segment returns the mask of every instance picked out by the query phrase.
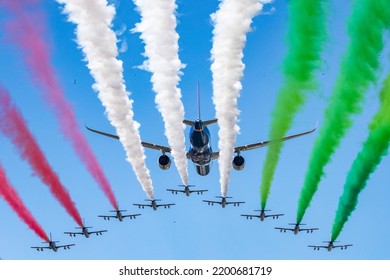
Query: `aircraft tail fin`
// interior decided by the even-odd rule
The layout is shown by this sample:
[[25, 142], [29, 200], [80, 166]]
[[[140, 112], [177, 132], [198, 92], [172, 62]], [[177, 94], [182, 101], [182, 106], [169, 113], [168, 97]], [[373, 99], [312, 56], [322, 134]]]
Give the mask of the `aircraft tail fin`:
[[199, 121], [201, 119], [200, 110], [200, 85], [198, 80], [197, 85], [197, 97], [198, 113], [198, 117]]
[[[197, 86], [197, 102], [198, 116], [198, 120], [201, 120], [200, 97], [200, 86], [198, 81]], [[210, 120], [202, 121], [202, 125], [205, 126], [212, 124], [217, 123], [218, 120], [216, 119], [212, 119]], [[184, 120], [183, 123], [189, 126], [195, 127], [195, 122], [193, 121], [188, 120]]]

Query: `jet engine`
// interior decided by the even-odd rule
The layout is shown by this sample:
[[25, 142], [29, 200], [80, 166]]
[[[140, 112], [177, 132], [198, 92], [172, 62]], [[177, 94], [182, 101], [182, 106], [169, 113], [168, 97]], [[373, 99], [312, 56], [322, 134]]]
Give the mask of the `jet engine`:
[[243, 170], [245, 166], [245, 160], [242, 156], [238, 155], [236, 156], [235, 156], [232, 162], [232, 165], [235, 170]]
[[166, 155], [164, 155], [166, 154], [162, 155], [158, 158], [158, 162], [159, 166], [162, 170], [166, 170], [170, 168], [171, 162], [170, 158]]

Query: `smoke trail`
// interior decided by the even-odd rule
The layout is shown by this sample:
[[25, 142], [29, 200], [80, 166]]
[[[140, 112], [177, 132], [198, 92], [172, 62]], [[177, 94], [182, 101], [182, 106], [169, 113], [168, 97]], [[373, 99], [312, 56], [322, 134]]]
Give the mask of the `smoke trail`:
[[181, 100], [181, 93], [177, 86], [180, 79], [180, 71], [183, 66], [178, 55], [178, 40], [179, 36], [175, 30], [177, 24], [175, 14], [177, 7], [174, 0], [163, 0], [159, 1], [147, 0], [133, 0], [142, 17], [141, 22], [136, 25], [132, 32], [141, 32], [140, 38], [145, 42], [145, 51], [144, 55], [149, 59], [143, 63], [143, 68], [151, 72], [152, 76], [153, 89], [156, 93], [155, 99], [158, 109], [162, 115], [165, 125], [165, 133], [168, 139], [169, 144], [172, 149], [172, 154], [183, 184], [188, 186], [188, 162], [186, 156], [185, 140], [184, 133], [185, 127], [183, 123], [184, 115], [184, 109]]
[[[306, 0], [288, 1], [289, 13], [288, 51], [283, 64], [284, 83], [279, 91], [275, 107], [273, 110], [270, 130], [269, 135], [269, 139], [278, 139], [284, 137], [291, 126], [295, 116], [305, 101], [304, 91], [315, 87], [315, 71], [320, 67], [321, 61], [321, 53], [326, 35], [326, 6], [327, 0], [316, 1]], [[275, 171], [280, 155], [281, 150], [283, 146], [283, 142], [278, 142], [268, 147], [265, 161], [262, 172], [262, 181], [260, 186], [261, 204], [262, 209], [265, 209]]]
[[349, 45], [347, 51], [342, 60], [340, 68], [340, 73], [336, 82], [330, 102], [325, 112], [323, 124], [314, 145], [308, 167], [304, 183], [298, 203], [297, 222], [301, 221], [309, 204], [317, 189], [320, 181], [324, 173], [324, 167], [330, 160], [333, 153], [340, 143], [346, 132], [352, 123], [352, 114], [357, 114], [360, 110], [360, 104], [369, 85], [377, 80], [377, 72], [380, 62], [380, 53], [383, 48], [383, 33], [390, 25], [390, 6], [387, 0], [372, 1], [366, 0], [355, 1], [352, 16], [350, 19], [348, 28], [350, 39]]
[[49, 241], [49, 238], [24, 204], [16, 191], [10, 183], [6, 177], [5, 172], [3, 168], [0, 163], [0, 194], [4, 199], [17, 214], [25, 223], [28, 227], [32, 230], [42, 239], [47, 242]]
[[378, 111], [372, 120], [369, 126], [370, 133], [363, 145], [362, 149], [357, 156], [347, 176], [343, 193], [339, 200], [339, 204], [336, 213], [332, 229], [331, 240], [336, 240], [352, 212], [354, 211], [358, 201], [358, 196], [365, 187], [369, 178], [381, 161], [382, 157], [387, 154], [388, 148], [390, 144], [390, 74], [385, 81], [380, 96], [381, 105]]
[[26, 0], [16, 1], [6, 0], [0, 5], [5, 5], [15, 16], [11, 22], [7, 25], [8, 36], [17, 43], [26, 59], [37, 84], [43, 88], [44, 96], [53, 110], [59, 122], [64, 135], [69, 139], [76, 152], [104, 193], [114, 208], [118, 210], [117, 201], [111, 187], [89, 145], [80, 130], [73, 110], [70, 104], [65, 98], [61, 87], [56, 77], [55, 72], [50, 63], [49, 50], [44, 40], [43, 35], [45, 32], [44, 14], [34, 10], [29, 4], [35, 4], [40, 3], [40, 0]]
[[49, 187], [51, 192], [65, 209], [70, 216], [75, 220], [78, 225], [83, 226], [82, 221], [79, 213], [69, 194], [65, 188], [61, 183], [56, 173], [51, 168], [49, 164], [34, 137], [28, 129], [26, 124], [23, 118], [15, 106], [11, 102], [9, 95], [4, 88], [0, 87], [0, 130], [10, 139], [17, 149], [22, 159], [27, 160], [33, 169], [35, 174]]
[[69, 16], [68, 20], [76, 24], [76, 29], [77, 41], [84, 53], [87, 61], [87, 65], [96, 82], [93, 87], [99, 94], [97, 95], [105, 107], [108, 118], [113, 126], [114, 126], [127, 155], [127, 159], [131, 164], [136, 175], [140, 183], [150, 199], [153, 199], [154, 193], [149, 171], [145, 164], [145, 159], [144, 150], [142, 146], [139, 131], [139, 124], [133, 120], [132, 101], [129, 100], [123, 78], [123, 69], [122, 62], [116, 58], [118, 54], [116, 43], [116, 37], [114, 32], [110, 27], [115, 14], [115, 10], [113, 6], [108, 5], [106, 0], [97, 0], [93, 1], [79, 0], [57, 0], [57, 2], [64, 5], [64, 10]]
[[213, 62], [211, 68], [213, 79], [213, 101], [215, 106], [219, 127], [219, 141], [218, 145], [220, 150], [219, 159], [220, 180], [222, 197], [226, 197], [230, 174], [230, 170], [237, 133], [239, 133], [239, 127], [237, 124], [239, 111], [237, 107], [237, 102], [242, 86], [240, 81], [243, 75], [244, 65], [242, 61], [243, 55], [243, 51], [246, 41], [246, 35], [250, 30], [250, 26], [253, 17], [262, 10], [263, 5], [271, 1], [266, 0], [244, 0], [240, 1], [230, 0], [223, 0], [219, 6], [219, 10], [211, 15], [214, 26], [213, 33], [213, 46], [211, 52], [211, 58]]

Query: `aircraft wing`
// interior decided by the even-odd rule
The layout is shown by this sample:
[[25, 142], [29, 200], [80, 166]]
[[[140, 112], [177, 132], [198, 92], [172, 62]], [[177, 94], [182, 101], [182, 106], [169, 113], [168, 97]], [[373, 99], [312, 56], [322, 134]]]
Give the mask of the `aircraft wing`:
[[68, 234], [72, 236], [73, 235], [83, 235], [83, 233], [81, 232], [64, 232], [64, 234]]
[[179, 193], [177, 192], [185, 193], [185, 190], [170, 189], [167, 189], [167, 191], [171, 191], [173, 193]]
[[140, 208], [148, 207], [152, 207], [152, 205], [150, 204], [132, 204], [139, 207]]
[[111, 215], [100, 215], [97, 217], [105, 218], [103, 219], [117, 218], [117, 216]]
[[157, 208], [158, 207], [170, 208], [170, 206], [174, 206], [176, 204], [169, 203], [171, 204], [156, 204]]
[[105, 232], [107, 232], [107, 230], [100, 230], [98, 231], [90, 231], [89, 234], [97, 234], [97, 235], [101, 234]]
[[71, 246], [75, 246], [75, 244], [65, 244], [67, 245], [63, 245], [55, 246], [58, 248], [70, 249]]
[[[295, 138], [309, 134], [315, 131], [316, 127], [314, 129], [300, 133], [288, 136], [278, 139], [269, 140], [255, 143], [236, 147], [234, 149], [234, 153], [239, 153], [243, 151], [246, 151], [260, 148], [266, 146], [270, 144], [287, 141]], [[219, 151], [212, 153], [212, 158], [213, 160], [218, 158], [219, 156]]]
[[37, 251], [42, 250], [43, 252], [43, 249], [51, 249], [51, 247], [47, 246], [33, 246], [30, 248], [35, 249], [39, 250]]
[[295, 230], [291, 228], [287, 228], [275, 227], [275, 229], [277, 229], [281, 231], [293, 231]]
[[188, 192], [193, 193], [203, 194], [203, 192], [207, 192], [209, 190], [191, 190]]
[[134, 218], [135, 220], [136, 216], [140, 216], [142, 214], [131, 214], [129, 215], [122, 215], [123, 218], [127, 218], [128, 216], [131, 220], [132, 219]]
[[251, 218], [249, 219], [256, 218], [260, 218], [261, 216], [260, 215], [248, 214], [241, 214], [241, 216], [248, 218], [246, 219]]
[[220, 201], [215, 201], [207, 200], [203, 200], [203, 202], [207, 202], [210, 206], [210, 204], [213, 205], [215, 203], [220, 204], [221, 206], [222, 202]]
[[317, 230], [320, 228], [299, 228], [299, 231], [307, 231], [309, 233], [310, 232], [314, 232], [312, 231]]
[[336, 248], [347, 249], [347, 247], [353, 246], [353, 244], [349, 244], [345, 245], [334, 245], [333, 248]]
[[[162, 151], [161, 152], [171, 153], [171, 148], [169, 147], [158, 145], [152, 143], [146, 142], [141, 142], [141, 145], [146, 148]], [[119, 138], [117, 135], [111, 134], [93, 129], [86, 126], [87, 129], [92, 132], [103, 135], [104, 136], [119, 140]]]
[[233, 204], [235, 206], [240, 206], [238, 205], [242, 204], [246, 202], [236, 202], [230, 201], [228, 202], [227, 200], [226, 205]]
[[284, 215], [285, 214], [268, 214], [270, 215], [265, 215], [265, 218], [272, 217], [273, 218], [277, 218]]
[[[308, 247], [313, 248], [319, 250], [321, 248], [327, 249], [328, 247], [329, 246], [325, 246], [319, 245], [320, 246], [312, 245], [308, 245]], [[337, 246], [332, 247], [334, 248]]]

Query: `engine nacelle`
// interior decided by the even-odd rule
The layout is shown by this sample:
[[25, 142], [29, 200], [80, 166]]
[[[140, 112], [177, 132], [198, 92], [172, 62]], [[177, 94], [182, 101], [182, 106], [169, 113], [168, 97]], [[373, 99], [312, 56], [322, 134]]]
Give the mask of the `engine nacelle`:
[[236, 156], [235, 156], [232, 162], [232, 165], [235, 170], [243, 170], [245, 166], [245, 160], [242, 156], [238, 155]]
[[171, 162], [170, 158], [166, 155], [162, 155], [158, 158], [158, 162], [159, 166], [162, 170], [166, 170], [170, 168]]

